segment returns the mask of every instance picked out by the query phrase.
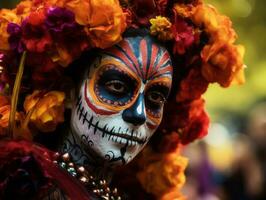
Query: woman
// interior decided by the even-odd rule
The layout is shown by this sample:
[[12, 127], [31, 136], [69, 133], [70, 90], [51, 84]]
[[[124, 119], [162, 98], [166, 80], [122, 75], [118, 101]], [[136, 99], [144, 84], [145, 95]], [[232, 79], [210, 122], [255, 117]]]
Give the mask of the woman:
[[[217, 83], [226, 88], [233, 82], [243, 83], [243, 47], [234, 45], [236, 35], [228, 18], [217, 13], [215, 9], [198, 0], [190, 1], [159, 1], [152, 0], [134, 1], [60, 0], [41, 1], [37, 0], [24, 0], [13, 10], [1, 10], [0, 16], [1, 28], [1, 82], [2, 86], [1, 107], [1, 133], [3, 137], [32, 140], [59, 149], [59, 154], [54, 154], [44, 147], [40, 147], [31, 142], [19, 141], [2, 141], [1, 170], [3, 175], [1, 179], [1, 198], [68, 198], [73, 199], [120, 198], [116, 190], [111, 191], [107, 184], [111, 179], [111, 172], [119, 165], [125, 165], [137, 155], [154, 135], [148, 146], [138, 159], [115, 175], [112, 181], [120, 187], [124, 198], [141, 199], [166, 199], [183, 198], [179, 191], [184, 183], [184, 170], [187, 160], [179, 155], [181, 144], [187, 144], [206, 135], [209, 119], [204, 110], [204, 101], [201, 97], [210, 83]], [[72, 110], [71, 118], [66, 121], [68, 107]], [[55, 138], [59, 138], [61, 144], [57, 145]], [[76, 92], [70, 92], [72, 88], [76, 88]], [[58, 132], [63, 132], [63, 140]], [[54, 135], [46, 135], [52, 131]], [[104, 178], [108, 181], [99, 180]]]

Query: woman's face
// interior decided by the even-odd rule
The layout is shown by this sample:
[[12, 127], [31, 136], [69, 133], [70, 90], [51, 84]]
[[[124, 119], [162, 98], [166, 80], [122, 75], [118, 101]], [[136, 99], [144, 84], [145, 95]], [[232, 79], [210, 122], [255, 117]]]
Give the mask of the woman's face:
[[148, 37], [127, 37], [118, 44], [109, 49], [103, 51], [94, 60], [90, 66], [80, 87], [79, 96], [73, 109], [71, 123], [72, 129], [81, 141], [85, 148], [87, 147], [100, 157], [106, 160], [112, 164], [126, 164], [138, 154], [149, 140], [161, 122], [164, 104], [170, 91], [172, 83], [172, 67], [170, 57], [165, 48], [155, 43]]

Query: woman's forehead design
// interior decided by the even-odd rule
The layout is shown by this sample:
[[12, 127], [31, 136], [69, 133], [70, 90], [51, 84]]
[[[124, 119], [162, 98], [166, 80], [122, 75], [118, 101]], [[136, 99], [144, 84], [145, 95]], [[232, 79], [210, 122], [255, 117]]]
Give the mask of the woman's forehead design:
[[172, 78], [172, 65], [171, 60], [169, 54], [166, 49], [153, 42], [150, 38], [146, 37], [145, 38], [141, 37], [133, 37], [131, 38], [127, 38], [123, 40], [118, 44], [104, 51], [104, 54], [114, 57], [122, 62], [142, 79], [143, 83], [145, 83], [150, 80], [164, 76]]

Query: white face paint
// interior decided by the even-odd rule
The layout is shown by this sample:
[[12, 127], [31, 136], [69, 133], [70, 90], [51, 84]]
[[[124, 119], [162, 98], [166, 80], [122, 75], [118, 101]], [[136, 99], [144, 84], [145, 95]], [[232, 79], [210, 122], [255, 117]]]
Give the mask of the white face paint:
[[161, 122], [164, 102], [170, 90], [172, 82], [172, 68], [169, 55], [166, 50], [155, 43], [148, 37], [143, 38], [139, 37], [125, 39], [115, 46], [104, 51], [91, 65], [89, 71], [85, 76], [80, 88], [79, 97], [73, 109], [71, 121], [72, 130], [80, 138], [83, 145], [87, 147], [100, 157], [110, 162], [110, 164], [126, 164], [138, 154], [149, 140]]

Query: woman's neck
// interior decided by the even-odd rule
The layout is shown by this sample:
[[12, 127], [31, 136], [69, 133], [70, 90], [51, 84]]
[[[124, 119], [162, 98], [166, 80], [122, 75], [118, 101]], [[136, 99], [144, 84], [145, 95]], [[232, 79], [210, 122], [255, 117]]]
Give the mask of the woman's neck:
[[68, 133], [64, 138], [59, 148], [59, 151], [65, 153], [69, 153], [74, 163], [78, 165], [82, 165], [84, 167], [97, 179], [104, 179], [108, 182], [110, 182], [112, 177], [113, 171], [113, 169], [109, 167], [108, 163], [96, 156], [96, 154], [88, 147], [84, 145], [79, 137], [69, 129]]

